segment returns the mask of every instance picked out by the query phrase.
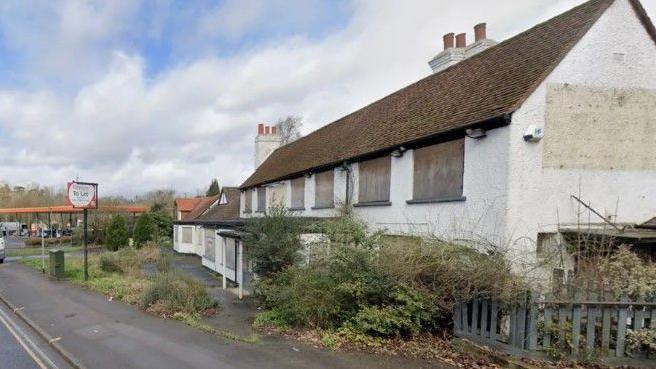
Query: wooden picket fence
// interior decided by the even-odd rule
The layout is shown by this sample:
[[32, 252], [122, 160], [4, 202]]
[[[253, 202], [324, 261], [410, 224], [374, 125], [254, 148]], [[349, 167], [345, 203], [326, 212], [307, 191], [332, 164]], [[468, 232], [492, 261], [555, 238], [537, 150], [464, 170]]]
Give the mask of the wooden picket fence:
[[[603, 357], [627, 357], [626, 340], [628, 332], [648, 328], [656, 328], [656, 299], [650, 300], [631, 301], [625, 298], [567, 299], [541, 299], [528, 295], [524, 302], [505, 304], [489, 300], [476, 300], [456, 304], [454, 312], [454, 332], [456, 336], [467, 338], [480, 343], [502, 348], [511, 353], [528, 352], [545, 352], [556, 350], [574, 356], [585, 351]], [[644, 357], [644, 353], [634, 352], [630, 356]]]

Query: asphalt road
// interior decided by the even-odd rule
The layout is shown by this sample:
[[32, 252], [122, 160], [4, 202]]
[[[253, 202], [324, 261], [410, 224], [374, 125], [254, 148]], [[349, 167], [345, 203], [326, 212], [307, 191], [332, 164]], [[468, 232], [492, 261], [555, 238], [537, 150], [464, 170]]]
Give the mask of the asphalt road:
[[67, 369], [70, 367], [66, 364], [38, 337], [11, 311], [4, 304], [0, 303], [0, 368], [5, 369]]

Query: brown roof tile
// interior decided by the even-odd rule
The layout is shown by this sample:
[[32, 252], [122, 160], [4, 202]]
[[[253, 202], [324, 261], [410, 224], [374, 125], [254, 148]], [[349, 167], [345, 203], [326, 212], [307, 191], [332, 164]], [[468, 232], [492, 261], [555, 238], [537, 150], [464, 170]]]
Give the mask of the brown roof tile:
[[277, 149], [240, 187], [246, 188], [292, 177], [313, 169], [330, 166], [378, 152], [382, 152], [429, 137], [464, 129], [475, 124], [490, 124], [485, 122], [513, 113], [538, 86], [611, 4], [614, 0], [592, 0], [480, 53], [445, 70], [427, 77], [315, 131], [301, 139]]
[[204, 213], [211, 205], [213, 203], [218, 199], [219, 195], [207, 197], [201, 197], [196, 205], [188, 214], [184, 215], [182, 220], [191, 220], [195, 219]]
[[198, 217], [196, 220], [204, 222], [212, 222], [238, 219], [240, 215], [239, 213], [240, 205], [240, 190], [235, 187], [224, 187], [221, 192], [226, 195], [226, 199], [227, 203], [223, 204], [219, 204], [211, 208], [204, 214]]

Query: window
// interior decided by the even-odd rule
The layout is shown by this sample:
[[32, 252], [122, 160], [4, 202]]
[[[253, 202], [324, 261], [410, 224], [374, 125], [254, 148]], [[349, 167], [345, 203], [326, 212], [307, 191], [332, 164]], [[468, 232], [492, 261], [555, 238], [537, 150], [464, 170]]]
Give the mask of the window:
[[301, 177], [291, 180], [291, 209], [304, 209], [305, 178]]
[[245, 192], [245, 198], [244, 203], [245, 201], [244, 208], [244, 212], [246, 213], [250, 213], [252, 210], [252, 190], [248, 189]]
[[257, 190], [257, 211], [260, 212], [264, 212], [266, 209], [266, 187], [258, 187]]
[[182, 243], [192, 243], [192, 234], [193, 230], [192, 227], [182, 227]]
[[390, 175], [391, 165], [390, 156], [364, 161], [359, 163], [359, 203], [388, 202], [390, 197]]
[[417, 201], [444, 200], [457, 200], [462, 198], [463, 184], [464, 160], [464, 139], [460, 139], [420, 148], [414, 151], [414, 167], [413, 200]]
[[179, 226], [175, 226], [174, 229], [174, 238], [175, 242], [179, 242]]
[[326, 208], [334, 206], [334, 170], [329, 170], [315, 174], [315, 208]]

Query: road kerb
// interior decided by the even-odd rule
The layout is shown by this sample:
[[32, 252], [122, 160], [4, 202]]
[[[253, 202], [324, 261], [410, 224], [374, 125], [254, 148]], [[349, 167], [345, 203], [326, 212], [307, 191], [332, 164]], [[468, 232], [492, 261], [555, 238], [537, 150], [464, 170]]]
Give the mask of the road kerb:
[[65, 349], [62, 345], [59, 338], [54, 338], [24, 313], [23, 309], [18, 308], [1, 293], [0, 294], [0, 300], [20, 318], [24, 322], [29, 326], [51, 346], [56, 352], [60, 354], [65, 361], [75, 369], [88, 369], [82, 363]]

